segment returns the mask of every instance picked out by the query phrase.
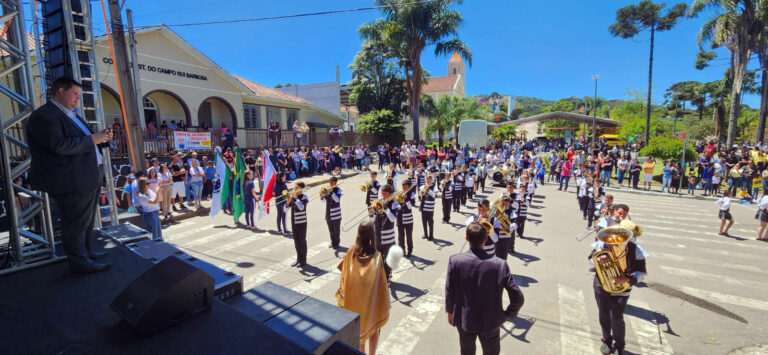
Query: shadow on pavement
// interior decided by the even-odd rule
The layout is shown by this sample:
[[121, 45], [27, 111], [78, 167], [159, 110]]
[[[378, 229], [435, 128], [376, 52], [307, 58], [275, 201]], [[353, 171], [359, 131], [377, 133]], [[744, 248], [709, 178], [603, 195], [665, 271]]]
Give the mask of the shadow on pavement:
[[454, 245], [454, 243], [450, 241], [436, 238], [435, 237], [432, 241], [434, 244], [438, 246], [438, 250], [441, 250], [442, 248]]
[[537, 279], [532, 278], [524, 275], [515, 275], [514, 278], [517, 284], [521, 287], [527, 287], [534, 283], [538, 283]]
[[534, 245], [535, 246], [536, 246], [544, 240], [543, 238], [529, 237], [521, 237], [520, 239], [532, 242]]
[[531, 263], [536, 261], [541, 260], [540, 258], [532, 255], [519, 252], [515, 253], [511, 255], [519, 259], [524, 262], [522, 266], [526, 266]]
[[306, 281], [311, 282], [311, 280], [321, 276], [329, 272], [316, 266], [307, 264], [307, 265], [300, 269], [300, 274], [305, 275], [303, 276], [308, 276], [311, 278], [303, 280]]
[[[427, 291], [405, 284], [397, 282], [392, 282], [389, 287], [390, 288], [390, 292], [394, 302], [398, 302], [408, 307], [411, 307], [412, 302], [416, 300], [427, 293]], [[397, 292], [404, 293], [406, 294], [401, 297], [398, 297]]]
[[348, 251], [348, 248], [346, 247], [340, 246], [334, 250], [334, 253], [335, 257], [340, 258], [342, 258], [344, 254]]
[[[658, 327], [660, 331], [678, 337], [680, 336], [672, 330], [669, 319], [666, 315], [662, 313], [649, 310], [635, 306], [631, 304], [627, 304], [625, 311], [626, 314], [650, 322]], [[666, 330], [661, 330], [661, 325], [666, 325]], [[661, 334], [659, 334], [659, 338], [661, 338]]]
[[436, 261], [426, 259], [413, 255], [409, 257], [407, 257], [407, 259], [413, 267], [419, 270], [423, 270], [427, 267], [435, 264]]

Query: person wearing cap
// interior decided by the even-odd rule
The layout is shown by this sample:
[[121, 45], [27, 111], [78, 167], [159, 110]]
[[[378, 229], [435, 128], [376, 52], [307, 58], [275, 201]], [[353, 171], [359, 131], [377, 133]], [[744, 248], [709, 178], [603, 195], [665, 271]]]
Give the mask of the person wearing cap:
[[[610, 293], [603, 289], [600, 279], [595, 273], [593, 288], [598, 309], [600, 323], [602, 334], [602, 343], [600, 350], [602, 354], [623, 354], [625, 343], [625, 325], [623, 317], [627, 304], [632, 286], [643, 281], [647, 274], [646, 264], [647, 252], [637, 244], [637, 239], [642, 233], [642, 229], [631, 221], [623, 220], [618, 224], [621, 228], [625, 229], [631, 236], [624, 246], [626, 252], [622, 255], [623, 261], [615, 261], [620, 264], [626, 265], [626, 270], [622, 270], [624, 274], [613, 279], [616, 284], [629, 284], [629, 288], [625, 292], [617, 293]], [[593, 249], [589, 255], [588, 260], [594, 265], [593, 255], [597, 252], [610, 250], [609, 245], [599, 240], [592, 244]], [[605, 253], [598, 257], [598, 261], [608, 261], [608, 257]], [[621, 208], [629, 209], [625, 204]]]
[[344, 192], [337, 186], [337, 177], [331, 177], [329, 182], [330, 188], [327, 195], [321, 196], [321, 200], [326, 200], [326, 212], [325, 217], [329, 230], [331, 243], [329, 245], [330, 248], [337, 249], [340, 247], [340, 228], [342, 216], [340, 204], [340, 198]]

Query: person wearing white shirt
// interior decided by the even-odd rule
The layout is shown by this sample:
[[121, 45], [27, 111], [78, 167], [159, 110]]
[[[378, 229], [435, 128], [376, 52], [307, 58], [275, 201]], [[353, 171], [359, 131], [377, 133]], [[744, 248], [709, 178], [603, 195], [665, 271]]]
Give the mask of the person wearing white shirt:
[[[722, 198], [718, 199], [715, 203], [719, 208], [718, 217], [721, 221], [719, 231], [719, 235], [728, 236], [728, 231], [734, 223], [733, 217], [730, 212], [730, 206], [731, 202], [730, 197], [730, 191], [725, 191]], [[727, 221], [729, 225], [723, 229]]]
[[159, 217], [160, 202], [158, 193], [159, 189], [158, 185], [154, 190], [149, 188], [149, 183], [146, 177], [140, 177], [137, 184], [138, 190], [135, 199], [136, 203], [141, 207], [141, 215], [147, 226], [148, 231], [151, 232], [153, 240], [163, 240], [162, 235], [161, 223]]
[[768, 235], [765, 235], [767, 230], [766, 226], [768, 225], [768, 193], [765, 191], [762, 197], [758, 203], [758, 212], [756, 217], [760, 220], [760, 228], [758, 229], [757, 240], [768, 241]]

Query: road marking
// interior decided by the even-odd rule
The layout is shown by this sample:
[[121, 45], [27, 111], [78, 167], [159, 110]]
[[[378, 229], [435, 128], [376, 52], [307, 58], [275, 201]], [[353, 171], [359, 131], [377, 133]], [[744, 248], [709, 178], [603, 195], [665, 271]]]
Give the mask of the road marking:
[[[714, 235], [714, 229], [719, 227], [719, 220], [715, 219], [711, 221], [718, 221], [717, 224], [713, 223], [712, 226], [707, 226], [700, 224], [692, 224], [684, 223], [673, 221], [663, 221], [654, 219], [640, 218], [633, 218], [633, 221], [637, 221], [644, 222], [643, 225], [646, 224], [653, 226], [654, 223], [667, 224], [678, 226], [683, 226], [691, 228], [695, 228], [712, 230]], [[736, 228], [731, 228], [731, 231], [739, 232], [744, 233], [755, 233], [755, 231], [753, 230], [740, 229]], [[677, 229], [679, 230], [683, 228]]]
[[[746, 259], [764, 260], [766, 256], [755, 254], [751, 254], [725, 250], [715, 249], [710, 246], [701, 246], [699, 247], [693, 247], [697, 253], [701, 252], [706, 253], [717, 254], [728, 257]], [[658, 245], [664, 248], [673, 247], [680, 249], [687, 249], [688, 246], [681, 244], [671, 244], [665, 241], [650, 239], [643, 239], [643, 245]], [[697, 242], [708, 243], [711, 241], [703, 239], [685, 237], [685, 240], [689, 240]], [[672, 236], [664, 235], [658, 235], [664, 238], [672, 238]], [[684, 237], [677, 237], [676, 240], [680, 241]]]
[[660, 330], [658, 325], [650, 320], [652, 313], [649, 306], [645, 302], [634, 299], [631, 302], [635, 307], [640, 309], [649, 316], [644, 319], [637, 316], [632, 315], [628, 317], [631, 325], [635, 333], [638, 342], [642, 350], [641, 354], [673, 354], [674, 352], [665, 336]]
[[732, 269], [747, 272], [761, 273], [762, 274], [764, 270], [755, 266], [730, 263], [722, 263], [715, 265], [712, 261], [708, 260], [700, 259], [695, 257], [689, 258], [677, 255], [670, 254], [659, 252], [653, 252], [650, 257], [657, 257], [663, 259], [681, 262], [706, 265]]
[[723, 303], [750, 308], [763, 311], [768, 311], [768, 302], [760, 300], [749, 298], [733, 295], [725, 294], [713, 291], [709, 291], [683, 286], [680, 290], [691, 295], [711, 301]]
[[558, 288], [559, 297], [560, 327], [560, 334], [562, 354], [594, 354], [596, 350], [599, 346], [592, 335], [586, 315], [587, 313], [584, 294], [582, 290], [573, 288], [560, 284]]
[[164, 238], [170, 241], [174, 241], [183, 239], [195, 234], [203, 231], [206, 230], [214, 228], [215, 225], [211, 224], [183, 232], [168, 235]]
[[[630, 217], [632, 216], [634, 211], [639, 210], [644, 211], [648, 211], [652, 213], [658, 213], [660, 209], [656, 208], [650, 207], [630, 206], [631, 211], [630, 212]], [[691, 211], [681, 210], [675, 210], [674, 213], [677, 214], [681, 214], [697, 216], [703, 216], [708, 217], [713, 216], [709, 213], [695, 212]], [[677, 205], [676, 208], [680, 208], [680, 205]]]
[[[674, 235], [658, 233], [648, 233], [647, 229], [646, 230], [641, 238], [647, 239], [656, 237], [670, 239], [675, 239], [676, 241], [687, 240], [712, 244], [716, 244], [741, 247], [760, 252], [766, 250], [761, 248], [765, 244], [761, 243], [745, 243], [742, 241], [733, 241], [717, 239], [716, 238], [722, 238], [714, 235], [712, 239], [699, 238], [679, 235]], [[666, 230], [671, 231], [677, 231], [676, 229], [672, 228], [649, 226], [644, 226], [644, 228]]]
[[759, 281], [738, 279], [731, 276], [713, 274], [699, 271], [661, 265], [660, 266], [661, 270], [666, 273], [682, 277], [686, 277], [722, 283], [734, 286], [743, 287], [751, 287], [758, 289], [768, 288], [768, 283]]
[[425, 295], [416, 300], [412, 306], [413, 311], [401, 319], [397, 326], [392, 330], [384, 341], [379, 344], [377, 351], [379, 353], [390, 355], [410, 354], [418, 342], [421, 335], [426, 332], [437, 316], [444, 308], [445, 273], [442, 273]]
[[193, 240], [185, 244], [178, 244], [182, 246], [189, 247], [204, 244], [210, 241], [212, 241], [218, 238], [225, 237], [243, 231], [238, 228], [232, 228], [234, 229], [229, 229], [215, 233], [207, 235], [198, 239]]
[[[272, 278], [280, 273], [289, 269], [296, 259], [295, 254], [259, 272], [245, 276], [245, 288], [249, 288], [260, 284]], [[322, 243], [311, 247], [307, 251], [306, 259], [309, 259], [318, 254], [327, 248], [327, 244]], [[291, 240], [287, 239], [283, 241], [264, 248], [257, 252], [259, 254], [265, 254], [269, 255], [272, 251], [272, 249], [278, 249], [283, 248], [282, 244]]]

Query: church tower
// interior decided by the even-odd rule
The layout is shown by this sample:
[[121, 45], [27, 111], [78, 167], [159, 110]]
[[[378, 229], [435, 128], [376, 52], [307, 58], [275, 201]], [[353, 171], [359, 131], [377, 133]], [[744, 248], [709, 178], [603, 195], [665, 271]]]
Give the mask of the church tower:
[[448, 64], [448, 71], [447, 75], [461, 75], [463, 78], [465, 75], [465, 65], [461, 57], [458, 52], [454, 52]]

